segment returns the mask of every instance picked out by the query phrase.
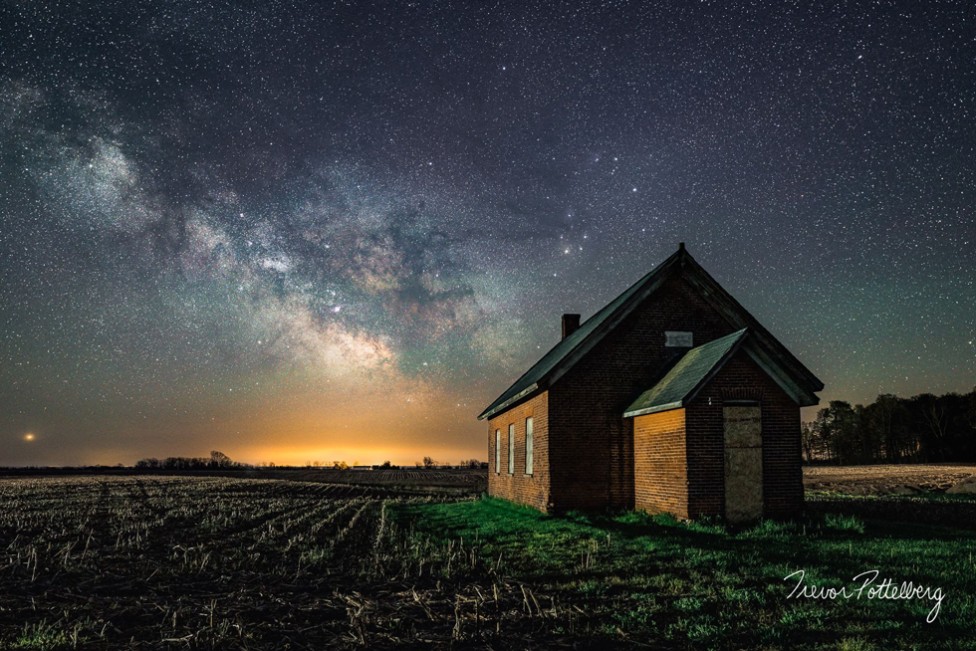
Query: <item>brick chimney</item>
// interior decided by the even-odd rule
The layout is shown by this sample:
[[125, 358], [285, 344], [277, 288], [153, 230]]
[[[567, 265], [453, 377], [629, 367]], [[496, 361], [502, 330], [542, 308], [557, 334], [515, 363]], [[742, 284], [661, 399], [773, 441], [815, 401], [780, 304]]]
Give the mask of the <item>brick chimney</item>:
[[566, 338], [579, 328], [581, 315], [579, 314], [562, 314], [562, 339]]

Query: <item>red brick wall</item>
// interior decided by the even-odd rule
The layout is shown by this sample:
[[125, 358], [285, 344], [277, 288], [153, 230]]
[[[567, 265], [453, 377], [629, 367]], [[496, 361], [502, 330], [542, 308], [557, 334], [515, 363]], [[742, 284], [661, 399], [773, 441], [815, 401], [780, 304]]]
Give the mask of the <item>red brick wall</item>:
[[680, 517], [688, 517], [688, 473], [685, 428], [685, 409], [677, 409], [669, 411], [634, 417], [634, 468], [635, 508], [653, 513], [668, 512]]
[[741, 349], [705, 387], [687, 408], [686, 418], [689, 472], [689, 495], [688, 510], [691, 517], [707, 515], [724, 515], [724, 427], [723, 404], [725, 400], [758, 400], [761, 407], [763, 466], [764, 517], [787, 517], [799, 513], [803, 505], [800, 427], [800, 409], [752, 360]]
[[633, 419], [622, 419], [623, 411], [640, 393], [657, 381], [669, 365], [688, 349], [664, 347], [666, 330], [692, 331], [695, 346], [735, 331], [679, 277], [672, 277], [563, 377], [550, 388], [550, 452], [552, 477], [551, 498], [557, 508], [635, 508]]
[[[494, 496], [529, 505], [543, 511], [548, 511], [550, 499], [549, 446], [549, 392], [544, 392], [491, 419], [488, 424], [488, 447], [489, 455], [488, 494]], [[533, 475], [525, 475], [525, 440], [526, 420], [529, 416], [533, 418]], [[508, 474], [508, 436], [509, 424], [515, 424], [515, 461], [514, 474]], [[495, 429], [500, 431], [501, 446], [500, 473], [495, 472]]]
[[[490, 420], [489, 425], [489, 493], [544, 510], [634, 508], [637, 504], [637, 481], [643, 482], [641, 504], [651, 505], [652, 497], [660, 508], [681, 515], [721, 515], [724, 511], [724, 430], [721, 401], [730, 397], [762, 400], [766, 514], [771, 517], [790, 514], [802, 507], [802, 491], [798, 407], [749, 360], [732, 359], [686, 414], [688, 454], [694, 469], [687, 477], [689, 497], [683, 506], [662, 495], [655, 497], [635, 466], [635, 419], [622, 419], [623, 410], [644, 390], [650, 387], [687, 348], [665, 348], [665, 330], [692, 331], [695, 347], [735, 331], [679, 277], [672, 277], [548, 390]], [[535, 420], [535, 476], [524, 477], [524, 420], [531, 414]], [[516, 425], [516, 473], [507, 475], [507, 435], [509, 422]], [[501, 430], [501, 473], [494, 472], [494, 429]], [[642, 441], [652, 434], [647, 430], [639, 432]], [[707, 407], [707, 397], [713, 397], [713, 407]]]

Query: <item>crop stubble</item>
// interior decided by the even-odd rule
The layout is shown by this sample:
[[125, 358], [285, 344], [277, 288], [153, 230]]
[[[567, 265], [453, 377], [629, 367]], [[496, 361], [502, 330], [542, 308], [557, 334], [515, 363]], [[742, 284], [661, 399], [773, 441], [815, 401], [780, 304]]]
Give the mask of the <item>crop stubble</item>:
[[5, 479], [0, 484], [0, 645], [78, 648], [259, 648], [388, 647], [405, 643], [462, 646], [489, 643], [505, 630], [508, 642], [537, 633], [546, 620], [559, 619], [571, 627], [582, 611], [563, 608], [500, 576], [500, 559], [485, 559], [458, 540], [442, 545], [398, 527], [389, 515], [391, 505], [456, 497], [400, 495], [393, 488], [275, 480], [139, 476], [135, 477], [73, 477]]

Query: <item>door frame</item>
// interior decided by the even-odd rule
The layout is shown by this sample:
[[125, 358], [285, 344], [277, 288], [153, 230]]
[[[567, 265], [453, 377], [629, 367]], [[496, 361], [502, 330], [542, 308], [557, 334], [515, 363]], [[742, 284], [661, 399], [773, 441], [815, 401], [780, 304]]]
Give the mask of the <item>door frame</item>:
[[[729, 400], [723, 402], [723, 514], [728, 522], [747, 522], [759, 520], [763, 517], [765, 503], [763, 449], [762, 405], [759, 400]], [[729, 422], [738, 422], [739, 426], [730, 431]], [[730, 509], [730, 495], [733, 503]], [[730, 482], [730, 475], [735, 480]]]

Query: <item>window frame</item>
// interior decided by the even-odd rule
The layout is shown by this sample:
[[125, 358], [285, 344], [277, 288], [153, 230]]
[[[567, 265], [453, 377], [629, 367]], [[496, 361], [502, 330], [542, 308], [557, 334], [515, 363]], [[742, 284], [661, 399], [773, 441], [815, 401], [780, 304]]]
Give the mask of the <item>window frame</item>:
[[514, 475], [515, 467], [515, 423], [510, 423], [508, 430], [508, 475]]
[[534, 418], [531, 416], [525, 418], [525, 476], [533, 476], [534, 472]]
[[500, 446], [501, 442], [500, 429], [496, 428], [495, 433], [495, 471], [496, 475], [500, 475]]

